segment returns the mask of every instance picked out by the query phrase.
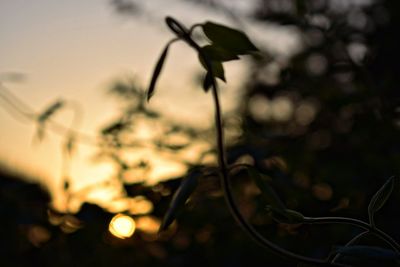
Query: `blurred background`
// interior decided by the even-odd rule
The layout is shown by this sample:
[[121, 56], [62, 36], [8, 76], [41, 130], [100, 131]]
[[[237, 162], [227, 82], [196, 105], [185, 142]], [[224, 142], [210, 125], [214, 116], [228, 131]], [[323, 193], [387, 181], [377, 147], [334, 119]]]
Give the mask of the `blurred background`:
[[[0, 6], [0, 121], [2, 126], [0, 142], [0, 211], [2, 215], [0, 231], [0, 266], [187, 266], [245, 266], [251, 261], [254, 266], [297, 266], [258, 247], [236, 225], [224, 203], [217, 175], [211, 174], [200, 179], [198, 187], [170, 229], [158, 236], [157, 231], [174, 192], [187, 172], [199, 166], [212, 170], [216, 165], [215, 137], [211, 96], [201, 89], [203, 71], [194, 52], [183, 43], [173, 44], [158, 84], [156, 94], [148, 104], [145, 100], [145, 94], [155, 63], [164, 46], [173, 36], [164, 23], [165, 16], [172, 16], [188, 26], [207, 21], [217, 22], [244, 31], [262, 52], [258, 55], [224, 63], [227, 83], [220, 84], [226, 134], [228, 162], [251, 164], [270, 176], [274, 187], [288, 207], [310, 216], [347, 216], [367, 220], [366, 211], [370, 197], [392, 175], [398, 176], [400, 167], [400, 144], [399, 43], [396, 37], [399, 21], [399, 2], [394, 0], [262, 0], [240, 1], [206, 0], [156, 0], [50, 1], [1, 0]], [[356, 228], [340, 226], [308, 226], [277, 224], [267, 214], [262, 194], [245, 173], [238, 171], [231, 175], [241, 212], [266, 236], [287, 249], [317, 258], [326, 257], [334, 245], [343, 245], [359, 232]], [[399, 184], [387, 204], [376, 216], [377, 224], [396, 239], [400, 240], [398, 204], [400, 200]], [[366, 238], [365, 244], [384, 245], [372, 238]]]

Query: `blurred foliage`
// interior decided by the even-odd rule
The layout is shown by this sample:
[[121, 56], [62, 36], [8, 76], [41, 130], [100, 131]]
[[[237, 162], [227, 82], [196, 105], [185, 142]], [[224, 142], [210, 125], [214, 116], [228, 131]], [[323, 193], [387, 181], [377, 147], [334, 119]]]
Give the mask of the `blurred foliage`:
[[[139, 182], [150, 183], [146, 179], [146, 175], [153, 170], [153, 164], [158, 161], [150, 156], [155, 155], [166, 160], [172, 161], [180, 164], [180, 171], [182, 174], [192, 167], [202, 163], [212, 147], [209, 140], [212, 133], [210, 129], [197, 129], [186, 125], [182, 125], [172, 120], [146, 105], [146, 97], [145, 92], [141, 86], [132, 78], [128, 78], [124, 80], [119, 80], [114, 83], [109, 90], [109, 94], [115, 97], [121, 105], [121, 109], [119, 115], [110, 122], [105, 125], [100, 131], [100, 148], [95, 160], [106, 160], [114, 163], [117, 176], [123, 183], [130, 183], [134, 180], [131, 176], [136, 170], [141, 174], [135, 182]], [[190, 155], [194, 153], [195, 157]], [[136, 154], [140, 156], [134, 156]]]
[[[302, 50], [292, 58], [283, 58], [270, 51], [262, 51], [269, 56], [252, 58], [248, 79], [243, 86], [243, 98], [239, 102], [238, 115], [226, 117], [228, 136], [232, 130], [241, 134], [229, 139], [228, 163], [244, 163], [253, 165], [271, 178], [274, 188], [289, 209], [295, 209], [307, 216], [347, 216], [368, 220], [367, 206], [374, 193], [391, 175], [400, 175], [400, 119], [399, 115], [400, 95], [398, 87], [400, 76], [399, 41], [395, 37], [399, 28], [400, 2], [395, 0], [377, 1], [314, 1], [264, 0], [258, 2], [248, 15], [259, 22], [277, 24], [297, 30], [302, 38]], [[39, 187], [13, 179], [4, 173], [1, 178], [0, 205], [1, 215], [0, 266], [188, 266], [247, 266], [251, 260], [253, 266], [293, 266], [261, 249], [242, 233], [231, 217], [223, 201], [217, 177], [213, 171], [201, 178], [194, 194], [186, 204], [186, 209], [178, 214], [178, 223], [173, 224], [167, 232], [159, 236], [139, 230], [130, 238], [122, 240], [112, 236], [107, 229], [113, 215], [93, 204], [85, 204], [77, 214], [63, 214], [48, 208], [49, 195]], [[115, 162], [117, 179], [122, 182], [124, 191], [128, 197], [143, 196], [152, 202], [154, 208], [150, 215], [161, 221], [182, 176], [150, 187], [141, 180], [128, 180], [129, 173], [152, 169], [152, 164], [145, 158], [130, 160], [125, 152], [145, 145], [167, 153], [184, 164], [187, 171], [204, 164], [212, 167], [213, 162], [204, 160], [210, 153], [212, 131], [195, 129], [166, 120], [157, 112], [146, 107], [144, 94], [134, 80], [116, 82], [110, 91], [121, 103], [121, 114], [101, 130], [99, 159]], [[243, 170], [231, 174], [241, 211], [262, 233], [286, 248], [313, 257], [325, 257], [334, 245], [342, 245], [359, 232], [350, 227], [293, 225], [274, 222], [268, 214], [267, 203], [256, 186]], [[393, 193], [384, 207], [375, 215], [375, 223], [398, 240], [400, 240], [398, 204], [400, 200], [399, 185], [395, 183]], [[162, 130], [151, 141], [139, 142], [133, 131], [141, 119], [162, 123]], [[200, 157], [189, 162], [179, 154], [197, 141], [209, 143]], [[112, 1], [118, 11], [126, 15], [140, 14], [140, 4], [136, 1]], [[228, 9], [222, 1], [198, 0], [197, 4]], [[383, 245], [368, 235], [362, 244]], [[171, 135], [180, 135], [184, 138], [167, 138]], [[133, 215], [135, 220], [146, 215]]]
[[[239, 142], [231, 147], [231, 163], [245, 155], [249, 155], [256, 166], [262, 169], [275, 164], [272, 159], [277, 157], [285, 162], [285, 167], [276, 180], [290, 205], [309, 214], [320, 215], [348, 200], [348, 204], [343, 212], [364, 213], [357, 216], [364, 216], [368, 200], [375, 190], [391, 175], [398, 175], [400, 165], [398, 136], [400, 132], [398, 112], [399, 100], [398, 86], [399, 78], [398, 42], [392, 38], [398, 23], [396, 12], [399, 4], [395, 1], [376, 1], [365, 6], [342, 2], [335, 5], [333, 1], [305, 1], [300, 11], [294, 1], [263, 1], [255, 16], [258, 20], [294, 26], [301, 32], [304, 39], [304, 49], [287, 63], [271, 55], [270, 60], [253, 61], [253, 71], [246, 85], [247, 90], [242, 110], [244, 134]], [[388, 223], [398, 217], [394, 212]], [[271, 78], [271, 72], [277, 76]]]
[[[257, 266], [266, 261], [272, 263], [282, 261], [262, 252], [254, 243], [241, 233], [225, 207], [223, 200], [217, 196], [205, 196], [204, 192], [211, 193], [209, 186], [202, 185], [203, 194], [199, 193], [191, 202], [189, 211], [185, 211], [178, 228], [176, 225], [162, 235], [137, 229], [133, 237], [126, 239], [120, 239], [112, 235], [108, 230], [108, 225], [114, 215], [93, 204], [84, 204], [77, 214], [63, 214], [49, 208], [49, 194], [37, 185], [24, 182], [17, 177], [3, 172], [0, 179], [0, 209], [2, 216], [0, 223], [1, 238], [0, 243], [0, 262], [1, 266], [163, 266], [234, 266], [247, 264], [249, 257], [259, 259]], [[176, 190], [179, 185], [179, 180], [171, 180], [162, 183], [154, 189], [138, 184], [125, 186], [126, 190], [131, 194], [145, 196], [157, 205], [151, 216], [162, 217], [170, 200], [170, 196], [165, 196], [165, 190]], [[138, 223], [143, 216], [133, 216], [134, 220]], [[215, 176], [207, 182], [213, 183], [215, 188]]]

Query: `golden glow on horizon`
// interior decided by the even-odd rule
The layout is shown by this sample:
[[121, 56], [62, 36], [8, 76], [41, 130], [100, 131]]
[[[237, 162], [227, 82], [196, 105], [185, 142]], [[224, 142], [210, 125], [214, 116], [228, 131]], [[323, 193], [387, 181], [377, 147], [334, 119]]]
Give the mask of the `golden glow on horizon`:
[[116, 214], [112, 219], [109, 225], [109, 229], [110, 233], [119, 238], [123, 239], [131, 237], [134, 234], [136, 227], [135, 221], [129, 216], [122, 214]]

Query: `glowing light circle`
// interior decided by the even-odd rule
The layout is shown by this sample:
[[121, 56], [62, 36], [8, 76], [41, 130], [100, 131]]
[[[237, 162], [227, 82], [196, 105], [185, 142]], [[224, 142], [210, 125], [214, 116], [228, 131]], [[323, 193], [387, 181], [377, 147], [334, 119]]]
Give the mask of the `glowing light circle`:
[[122, 214], [116, 214], [112, 219], [109, 225], [109, 229], [110, 233], [119, 238], [123, 239], [131, 237], [135, 231], [136, 227], [135, 221], [129, 216]]

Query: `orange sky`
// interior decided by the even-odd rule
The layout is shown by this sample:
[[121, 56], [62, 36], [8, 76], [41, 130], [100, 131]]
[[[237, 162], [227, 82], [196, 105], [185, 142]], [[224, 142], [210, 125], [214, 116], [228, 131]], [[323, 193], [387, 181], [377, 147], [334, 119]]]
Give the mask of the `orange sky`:
[[[147, 1], [145, 5], [152, 13], [151, 23], [146, 15], [136, 19], [118, 17], [113, 11], [108, 1], [64, 1], [42, 0], [33, 1], [15, 0], [0, 1], [0, 74], [14, 71], [26, 74], [26, 80], [21, 83], [3, 82], [5, 86], [38, 111], [60, 98], [80, 102], [84, 108], [84, 115], [81, 130], [93, 134], [118, 113], [118, 105], [105, 94], [108, 85], [117, 78], [135, 74], [144, 86], [148, 81], [157, 58], [163, 46], [172, 36], [164, 26], [163, 17], [168, 14], [180, 18], [187, 24], [209, 20], [229, 23], [229, 20], [220, 14], [184, 5], [179, 1], [168, 1], [168, 6], [162, 1]], [[41, 179], [54, 193], [60, 189], [61, 139], [52, 134], [40, 144], [33, 144], [32, 139], [35, 132], [35, 124], [23, 124], [13, 118], [2, 108], [0, 102], [0, 122], [2, 126], [0, 142], [0, 159], [5, 165]], [[198, 57], [184, 45], [177, 44], [171, 52], [160, 81], [157, 95], [152, 101], [151, 105], [162, 110], [166, 114], [179, 120], [200, 125], [211, 124], [212, 109], [209, 97], [195, 87], [193, 74], [201, 69], [196, 61]], [[92, 165], [88, 160], [94, 151], [82, 145], [74, 159], [72, 167], [72, 177], [83, 184], [105, 179], [112, 173], [112, 166], [105, 164]], [[222, 88], [224, 110], [233, 108], [240, 94], [238, 91], [240, 78], [246, 76], [245, 63], [227, 63], [226, 72], [229, 88]], [[274, 36], [282, 38], [281, 43], [276, 49], [282, 48], [282, 44], [294, 47], [294, 41], [283, 34]], [[63, 112], [55, 118], [64, 122], [72, 119], [67, 112]], [[266, 35], [263, 41], [270, 39], [272, 35]]]

